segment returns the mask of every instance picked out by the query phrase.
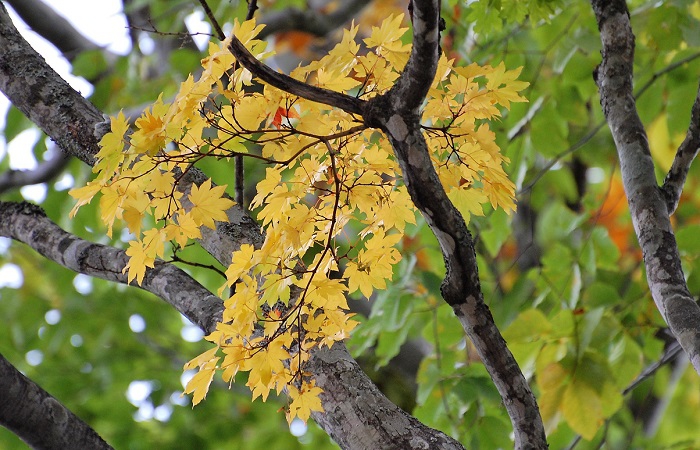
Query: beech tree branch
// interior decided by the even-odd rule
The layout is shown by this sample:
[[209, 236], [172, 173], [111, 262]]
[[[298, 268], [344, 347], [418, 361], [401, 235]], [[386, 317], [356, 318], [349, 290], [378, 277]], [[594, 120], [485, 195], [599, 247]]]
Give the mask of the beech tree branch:
[[14, 433], [32, 448], [37, 449], [51, 449], [55, 450], [71, 448], [100, 450], [105, 449], [113, 449], [93, 429], [69, 410], [55, 398], [21, 373], [0, 353], [0, 396], [3, 400], [0, 404], [0, 424]]
[[676, 242], [670, 221], [667, 199], [655, 181], [654, 167], [645, 130], [638, 115], [632, 90], [634, 51], [634, 36], [631, 28], [627, 6], [624, 0], [591, 0], [600, 32], [602, 44], [602, 62], [593, 75], [599, 88], [601, 105], [613, 137], [618, 153], [624, 186], [634, 227], [643, 255], [650, 291], [658, 309], [689, 358], [696, 371], [700, 374], [700, 308], [689, 291], [684, 276]]
[[523, 374], [501, 335], [483, 298], [473, 240], [460, 213], [449, 200], [432, 164], [425, 139], [421, 132], [419, 109], [435, 75], [438, 59], [439, 13], [438, 0], [413, 0], [413, 48], [407, 65], [396, 84], [389, 92], [371, 99], [365, 110], [364, 119], [368, 125], [382, 129], [392, 144], [403, 174], [403, 180], [414, 203], [421, 212], [439, 242], [447, 271], [441, 289], [444, 300], [451, 305], [466, 333], [474, 344], [501, 396], [514, 428], [516, 448], [547, 448], [545, 433], [536, 400]]
[[700, 85], [695, 100], [691, 110], [691, 115], [690, 124], [685, 138], [678, 149], [671, 167], [665, 179], [662, 187], [666, 200], [669, 214], [673, 213], [677, 207], [688, 172], [693, 161], [700, 150]]

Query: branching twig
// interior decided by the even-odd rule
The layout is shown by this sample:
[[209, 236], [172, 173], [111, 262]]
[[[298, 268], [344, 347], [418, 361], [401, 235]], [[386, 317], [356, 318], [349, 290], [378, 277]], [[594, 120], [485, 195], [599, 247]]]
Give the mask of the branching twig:
[[677, 207], [688, 172], [693, 161], [697, 155], [700, 148], [700, 85], [695, 100], [691, 110], [691, 117], [689, 127], [685, 138], [679, 147], [671, 167], [666, 177], [662, 188], [666, 199], [669, 214], [673, 213]]
[[591, 0], [602, 42], [602, 62], [593, 74], [600, 92], [601, 106], [614, 139], [620, 163], [623, 182], [637, 239], [643, 252], [648, 284], [653, 298], [659, 311], [668, 324], [671, 331], [687, 354], [696, 371], [700, 374], [700, 308], [689, 291], [685, 279], [675, 238], [670, 220], [666, 197], [656, 182], [654, 165], [644, 127], [637, 112], [632, 87], [635, 38], [631, 27], [628, 9], [624, 0]]

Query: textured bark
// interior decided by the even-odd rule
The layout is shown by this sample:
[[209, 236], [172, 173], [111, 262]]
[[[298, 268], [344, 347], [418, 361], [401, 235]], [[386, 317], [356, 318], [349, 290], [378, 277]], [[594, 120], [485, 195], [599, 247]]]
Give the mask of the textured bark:
[[70, 449], [81, 450], [85, 449], [96, 450], [112, 448], [91, 428], [76, 416], [56, 399], [22, 374], [8, 361], [0, 354], [0, 400], [0, 424], [14, 433], [32, 448], [36, 449], [59, 450]]
[[[90, 242], [66, 232], [48, 218], [40, 207], [27, 203], [0, 202], [0, 235], [25, 243], [48, 259], [76, 272], [127, 285], [127, 274], [122, 271], [128, 262], [128, 257], [123, 250]], [[193, 279], [185, 272], [171, 264], [158, 261], [153, 269], [148, 269], [141, 285], [135, 283], [131, 285], [153, 293], [167, 302], [206, 332], [212, 332], [221, 318], [223, 309], [222, 301]]]
[[55, 141], [62, 150], [79, 158], [89, 164], [94, 164], [94, 155], [98, 150], [98, 141], [94, 135], [94, 125], [104, 119], [98, 109], [69, 86], [22, 37], [12, 23], [6, 10], [4, 4], [0, 3], [0, 89], [18, 109]]
[[[309, 368], [315, 375], [316, 385], [325, 390], [321, 395], [325, 413], [313, 413], [312, 418], [344, 449], [372, 449], [393, 450], [416, 449], [432, 450], [445, 449], [463, 449], [463, 446], [453, 439], [439, 432], [431, 432], [415, 418], [400, 410], [382, 394], [351, 357], [343, 344], [335, 344], [333, 348], [315, 352], [310, 360]], [[338, 389], [338, 385], [346, 385], [348, 389]], [[368, 416], [367, 411], [374, 412]]]
[[[637, 113], [632, 90], [634, 50], [635, 43], [626, 3], [622, 0], [593, 0], [592, 4], [600, 30], [602, 45], [602, 62], [594, 74], [600, 91], [601, 105], [613, 137], [618, 153], [624, 186], [635, 231], [642, 251], [651, 293], [658, 309], [689, 358], [696, 371], [700, 374], [700, 308], [687, 288], [675, 238], [670, 221], [666, 197], [656, 182], [653, 163], [645, 130]], [[692, 115], [697, 119], [697, 102]]]
[[383, 130], [391, 142], [402, 170], [404, 182], [414, 203], [421, 212], [439, 242], [447, 271], [441, 290], [444, 300], [451, 305], [467, 334], [472, 341], [498, 390], [513, 424], [516, 448], [547, 448], [546, 436], [535, 397], [495, 323], [488, 307], [483, 300], [473, 240], [461, 215], [448, 198], [433, 167], [425, 140], [420, 127], [419, 109], [434, 78], [438, 56], [438, 0], [413, 0], [414, 43], [410, 58], [404, 71], [395, 86], [387, 94], [373, 99], [364, 114], [366, 122]]

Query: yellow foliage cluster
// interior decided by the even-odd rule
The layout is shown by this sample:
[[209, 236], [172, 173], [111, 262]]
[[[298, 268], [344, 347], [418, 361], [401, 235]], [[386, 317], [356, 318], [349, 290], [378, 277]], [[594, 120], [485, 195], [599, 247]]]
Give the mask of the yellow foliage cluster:
[[[122, 113], [113, 119], [111, 131], [102, 139], [94, 181], [70, 193], [78, 200], [72, 213], [99, 193], [101, 215], [111, 234], [114, 221], [120, 218], [136, 237], [129, 245], [128, 280], [140, 283], [156, 258], [164, 256], [167, 241], [181, 246], [200, 237], [200, 226], [215, 228], [215, 221], [226, 221], [226, 211], [234, 204], [224, 194], [225, 186], [214, 186], [210, 180], [192, 189], [185, 200], [177, 187], [179, 176], [204, 157], [227, 159], [240, 154], [269, 164], [250, 205], [264, 229], [265, 241], [259, 249], [246, 244], [233, 254], [223, 288], [235, 286], [234, 293], [226, 300], [224, 316], [216, 331], [206, 338], [217, 346], [189, 362], [185, 369], [200, 368], [184, 392], [194, 394], [194, 405], [203, 399], [216, 370], [230, 383], [238, 372], [248, 372], [248, 383], [254, 398], [285, 389], [292, 400], [287, 417], [307, 420], [312, 411], [321, 411], [320, 389], [304, 370], [312, 349], [346, 339], [356, 323], [347, 312], [346, 296], [358, 291], [367, 298], [377, 289], [384, 289], [402, 255], [396, 249], [407, 224], [416, 224], [416, 212], [400, 176], [400, 171], [387, 140], [380, 133], [366, 128], [359, 117], [299, 98], [266, 84], [259, 93], [245, 88], [255, 82], [248, 71], [236, 65], [226, 42], [210, 45], [209, 56], [202, 61], [203, 73], [197, 81], [190, 75], [171, 104], [160, 99], [138, 119], [132, 135]], [[500, 109], [524, 99], [517, 94], [528, 84], [515, 80], [520, 70], [506, 71], [503, 65], [456, 67], [443, 56], [424, 110], [424, 126], [433, 161], [447, 193], [468, 220], [470, 214], [483, 214], [482, 204], [489, 201], [495, 208], [514, 209], [514, 186], [502, 168], [505, 161], [485, 120], [500, 116]], [[356, 40], [357, 26], [346, 30], [340, 43], [323, 59], [292, 71], [292, 78], [366, 99], [390, 89], [408, 59], [411, 47], [402, 43], [402, 16], [388, 18], [364, 41], [369, 51], [362, 52]], [[266, 58], [265, 44], [254, 39], [261, 28], [251, 21], [234, 26], [234, 33], [258, 59]], [[142, 230], [148, 216], [157, 226]]]

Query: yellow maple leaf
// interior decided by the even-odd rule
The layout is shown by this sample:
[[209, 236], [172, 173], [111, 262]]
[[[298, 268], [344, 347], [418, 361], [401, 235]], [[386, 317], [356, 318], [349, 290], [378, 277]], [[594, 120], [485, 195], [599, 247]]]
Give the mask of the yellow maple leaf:
[[194, 407], [205, 398], [214, 375], [217, 368], [216, 365], [221, 358], [217, 357], [211, 359], [202, 365], [197, 373], [190, 379], [185, 388], [183, 394], [193, 393], [193, 397], [192, 401]]
[[190, 214], [195, 223], [215, 229], [215, 221], [219, 221], [228, 222], [226, 211], [235, 204], [232, 200], [224, 197], [225, 193], [226, 185], [212, 187], [211, 179], [208, 179], [199, 186], [193, 186], [188, 198], [193, 205], [190, 211]]
[[69, 215], [70, 219], [74, 217], [80, 207], [91, 202], [95, 195], [102, 189], [102, 184], [95, 182], [88, 182], [86, 186], [69, 190], [69, 195], [76, 199], [77, 201], [73, 208], [71, 210]]
[[129, 247], [126, 251], [127, 256], [129, 256], [129, 261], [122, 271], [123, 273], [128, 271], [128, 283], [131, 283], [135, 279], [140, 286], [145, 275], [146, 267], [154, 267], [154, 258], [148, 256], [141, 241], [130, 241]]
[[168, 240], [174, 240], [179, 246], [184, 247], [190, 239], [197, 239], [201, 238], [201, 233], [199, 227], [190, 214], [180, 210], [177, 215], [177, 224], [170, 224], [164, 228]]
[[289, 394], [292, 399], [287, 415], [287, 419], [290, 424], [294, 418], [298, 418], [306, 423], [312, 412], [324, 412], [319, 395], [324, 391], [315, 385], [313, 381], [299, 389], [293, 386], [289, 386]]
[[131, 135], [131, 143], [138, 151], [149, 155], [153, 155], [164, 148], [166, 140], [164, 118], [169, 109], [170, 105], [162, 103], [162, 93], [153, 105], [150, 110], [145, 110], [135, 123], [137, 130]]
[[238, 281], [243, 275], [248, 273], [260, 260], [260, 258], [252, 244], [242, 244], [239, 250], [233, 252], [232, 257], [232, 262], [226, 270], [227, 284], [229, 287]]
[[125, 135], [129, 128], [129, 123], [121, 110], [116, 117], [111, 117], [111, 131], [105, 134], [101, 139], [99, 143], [100, 149], [96, 156], [97, 161], [92, 170], [95, 173], [99, 173], [98, 179], [107, 180], [114, 175], [124, 160]]

